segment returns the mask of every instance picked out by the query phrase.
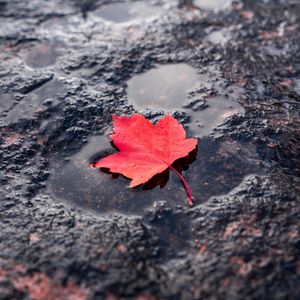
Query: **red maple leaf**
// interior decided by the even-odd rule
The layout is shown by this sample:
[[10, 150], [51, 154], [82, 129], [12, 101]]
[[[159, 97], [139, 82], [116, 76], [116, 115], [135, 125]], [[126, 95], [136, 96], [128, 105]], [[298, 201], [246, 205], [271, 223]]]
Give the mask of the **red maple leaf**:
[[187, 192], [191, 206], [192, 204], [192, 197], [190, 189], [186, 182], [180, 173], [171, 166], [175, 160], [186, 156], [197, 147], [197, 139], [192, 138], [187, 139], [183, 126], [176, 121], [172, 116], [168, 115], [160, 119], [156, 125], [153, 124], [140, 114], [135, 114], [131, 117], [121, 117], [114, 115], [113, 116], [114, 133], [110, 137], [114, 144], [120, 151], [107, 157], [101, 159], [91, 166], [98, 168], [108, 168], [111, 172], [121, 174], [132, 179], [129, 187], [135, 187], [148, 181], [155, 175], [164, 171], [168, 168], [175, 172], [179, 176], [183, 183]]

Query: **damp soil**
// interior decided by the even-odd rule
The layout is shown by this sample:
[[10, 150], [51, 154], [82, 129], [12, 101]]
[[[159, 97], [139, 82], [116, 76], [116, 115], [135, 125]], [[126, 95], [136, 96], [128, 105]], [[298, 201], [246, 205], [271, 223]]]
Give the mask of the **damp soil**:
[[[300, 7], [296, 1], [180, 1], [166, 0], [144, 1], [59, 1], [1, 1], [0, 8], [0, 299], [152, 300], [169, 299], [270, 299], [299, 299], [300, 269], [299, 233], [300, 208], [300, 118], [300, 36], [299, 25]], [[118, 150], [111, 145], [108, 134], [113, 128], [111, 115], [129, 115], [139, 112], [155, 124], [164, 114], [172, 114], [184, 127], [188, 136], [198, 139], [197, 149], [184, 158], [174, 162], [173, 167], [184, 176], [190, 187], [194, 198], [194, 205], [190, 206], [180, 179], [171, 171], [167, 170], [144, 185], [131, 189], [127, 177], [92, 168], [89, 164]]]

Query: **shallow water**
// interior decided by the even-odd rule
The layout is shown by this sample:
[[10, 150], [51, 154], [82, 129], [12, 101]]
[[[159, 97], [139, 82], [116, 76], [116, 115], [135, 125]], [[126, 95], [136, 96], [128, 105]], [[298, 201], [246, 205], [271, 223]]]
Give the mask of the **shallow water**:
[[143, 74], [134, 76], [133, 78], [128, 81], [128, 96], [129, 102], [133, 104], [136, 109], [143, 109], [147, 108], [159, 110], [172, 110], [181, 108], [188, 94], [189, 90], [195, 89], [197, 87], [203, 76], [197, 74], [196, 70], [190, 66], [182, 63], [183, 64], [169, 64], [160, 66], [157, 68], [150, 70]]
[[232, 100], [222, 96], [207, 98], [206, 102], [208, 106], [205, 110], [199, 111], [194, 111], [192, 110], [188, 112], [190, 119], [189, 123], [187, 123], [188, 133], [192, 136], [197, 137], [201, 137], [210, 134], [213, 130], [215, 128], [222, 123], [227, 119], [233, 116], [239, 114], [243, 114], [244, 110], [242, 106], [236, 102]]
[[[154, 111], [161, 111], [170, 112], [175, 110], [184, 112], [190, 117], [190, 121], [186, 124], [188, 135], [201, 138], [197, 149], [186, 158], [177, 161], [174, 165], [178, 171], [182, 170], [184, 176], [191, 188], [196, 204], [205, 202], [212, 196], [225, 194], [241, 183], [244, 177], [252, 173], [259, 173], [260, 169], [256, 156], [256, 149], [247, 144], [241, 145], [234, 141], [217, 142], [206, 136], [218, 125], [228, 118], [243, 111], [242, 106], [232, 98], [224, 96], [209, 96], [209, 91], [223, 85], [223, 79], [218, 77], [219, 73], [208, 68], [207, 73], [198, 74], [196, 70], [187, 64], [168, 64], [135, 76], [128, 81], [128, 100], [136, 108], [141, 109], [148, 108]], [[179, 206], [188, 207], [187, 195], [179, 178], [172, 172], [167, 171], [151, 180], [148, 184], [132, 189], [128, 188], [130, 180], [122, 176], [109, 174], [89, 166], [100, 158], [108, 155], [116, 151], [110, 144], [109, 138], [105, 136], [91, 137], [88, 142], [78, 153], [70, 152], [68, 161], [59, 157], [52, 165], [52, 175], [50, 179], [49, 192], [57, 198], [62, 199], [72, 204], [101, 213], [121, 212], [127, 214], [143, 215], [148, 209], [163, 203], [172, 208]]]
[[300, 96], [300, 79], [295, 79], [295, 90]]
[[228, 28], [224, 28], [220, 30], [217, 30], [210, 32], [205, 38], [205, 40], [211, 42], [212, 44], [219, 45], [224, 45], [230, 40], [231, 36], [230, 29]]
[[[171, 171], [168, 177], [168, 172], [163, 176], [158, 176], [152, 185], [165, 182], [166, 186], [162, 189], [157, 185], [153, 188], [148, 184], [149, 189], [145, 189], [141, 186], [133, 189], [129, 188], [129, 179], [119, 176], [113, 176], [97, 169], [90, 167], [88, 163], [95, 162], [100, 158], [115, 152], [106, 136], [98, 136], [93, 138], [77, 153], [70, 156], [68, 160], [61, 159], [52, 164], [52, 173], [49, 185], [49, 192], [57, 198], [64, 200], [72, 204], [101, 213], [117, 212], [140, 215], [144, 214], [146, 210], [161, 201], [166, 201], [168, 207], [174, 207], [180, 206], [188, 207], [188, 200], [180, 179]], [[185, 169], [183, 175], [191, 188], [196, 204], [206, 202], [209, 197], [226, 193], [239, 185], [245, 175], [259, 172], [260, 169], [256, 160], [256, 152], [251, 145], [240, 145], [232, 140], [220, 143], [214, 141], [210, 138], [200, 139], [198, 150], [185, 159], [177, 161], [174, 165], [177, 170]]]
[[34, 47], [30, 48], [28, 52], [26, 54], [24, 60], [26, 65], [34, 69], [47, 67], [51, 66], [55, 64], [56, 60], [59, 56], [59, 49], [61, 46], [58, 42], [53, 42], [49, 44], [43, 44], [35, 45]]
[[227, 7], [231, 4], [232, 1], [230, 0], [194, 0], [194, 4], [200, 8], [208, 10], [217, 10], [215, 11], [221, 10]]
[[160, 11], [158, 7], [150, 5], [145, 2], [135, 2], [131, 3], [122, 3], [108, 4], [95, 11], [94, 14], [102, 19], [116, 23], [124, 23], [137, 20], [142, 20], [150, 18], [158, 14]]
[[12, 96], [6, 93], [0, 89], [0, 113], [1, 113], [9, 109], [13, 104], [13, 100]]
[[233, 99], [236, 92], [232, 87], [228, 92], [232, 97], [218, 96], [207, 96], [208, 94], [202, 91], [211, 91], [214, 87], [217, 91], [223, 80], [216, 77], [215, 74], [207, 73], [198, 74], [195, 69], [188, 65], [183, 64], [171, 64], [160, 66], [145, 73], [134, 77], [128, 81], [128, 100], [137, 110], [150, 109], [153, 111], [163, 111], [167, 113], [171, 113], [175, 110], [184, 112], [191, 118], [187, 124], [190, 134], [196, 137], [201, 137], [210, 134], [213, 129], [230, 117], [236, 114], [240, 114], [244, 112], [243, 108], [238, 102]]
[[[242, 106], [232, 98], [221, 96], [208, 96], [202, 91], [208, 91], [217, 86], [222, 85], [223, 79], [216, 76], [213, 72], [199, 74], [190, 66], [186, 64], [171, 64], [158, 67], [143, 74], [135, 76], [128, 81], [128, 99], [135, 107], [168, 112], [176, 110], [185, 112], [191, 120], [186, 124], [188, 136], [201, 137], [197, 150], [186, 158], [178, 161], [175, 165], [178, 170], [184, 170], [183, 174], [192, 189], [196, 204], [204, 202], [210, 197], [228, 192], [240, 183], [244, 176], [258, 172], [259, 168], [256, 159], [256, 152], [251, 145], [241, 145], [234, 141], [216, 142], [211, 138], [204, 138], [218, 125], [228, 118], [243, 111]], [[49, 187], [50, 194], [74, 204], [101, 213], [118, 212], [141, 215], [149, 208], [161, 201], [166, 201], [168, 206], [173, 207], [180, 205], [186, 206], [188, 202], [186, 193], [179, 178], [172, 172], [167, 171], [162, 175], [158, 176], [147, 185], [133, 189], [129, 189], [129, 180], [122, 176], [110, 175], [88, 165], [115, 151], [110, 144], [109, 138], [105, 136], [98, 136], [90, 139], [88, 143], [76, 154], [71, 153], [68, 161], [58, 158], [52, 166], [52, 174]]]

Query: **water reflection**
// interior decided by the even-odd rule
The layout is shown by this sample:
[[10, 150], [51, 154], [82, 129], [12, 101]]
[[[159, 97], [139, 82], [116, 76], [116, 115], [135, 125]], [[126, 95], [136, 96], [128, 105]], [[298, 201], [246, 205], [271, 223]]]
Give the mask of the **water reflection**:
[[231, 33], [229, 28], [224, 28], [222, 29], [213, 31], [205, 37], [205, 40], [211, 42], [212, 44], [221, 45], [223, 46], [224, 45], [229, 41], [231, 37]]
[[195, 70], [195, 69], [186, 64], [170, 64], [161, 66], [157, 69], [153, 69], [141, 75], [134, 76], [133, 78], [128, 81], [128, 99], [133, 103], [135, 108], [140, 109], [148, 108], [155, 109], [172, 109], [181, 108], [189, 90], [197, 87], [197, 85], [201, 79], [201, 77]]
[[200, 8], [208, 10], [217, 10], [215, 11], [221, 10], [225, 8], [230, 5], [232, 1], [230, 0], [194, 0], [194, 4]]
[[[134, 189], [129, 189], [129, 179], [116, 175], [109, 175], [97, 169], [91, 168], [88, 164], [114, 152], [107, 137], [102, 136], [92, 138], [85, 147], [67, 160], [58, 160], [52, 164], [52, 175], [50, 179], [49, 192], [58, 198], [87, 209], [102, 213], [119, 212], [131, 214], [143, 215], [148, 208], [153, 206], [156, 201], [165, 201], [169, 207], [175, 207], [179, 205], [189, 205], [186, 193], [179, 178], [172, 172], [164, 174], [167, 178], [166, 186], [162, 189], [157, 185], [159, 181], [154, 184], [154, 189], [148, 190], [141, 186]], [[247, 174], [259, 172], [259, 167], [255, 159], [256, 151], [249, 145], [241, 145], [234, 141], [216, 142], [209, 138], [205, 138], [200, 140], [197, 152], [197, 159], [187, 167], [183, 167], [183, 174], [191, 188], [196, 204], [207, 201], [209, 197], [226, 193], [238, 185]], [[173, 165], [178, 170], [182, 169], [182, 162], [178, 161]]]
[[217, 89], [222, 84], [222, 80], [214, 76], [214, 74], [198, 74], [195, 69], [188, 65], [183, 64], [172, 64], [164, 65], [140, 75], [135, 76], [128, 81], [128, 97], [129, 101], [136, 109], [141, 110], [147, 108], [156, 111], [160, 111], [171, 112], [175, 110], [184, 111], [190, 118], [188, 125], [189, 133], [196, 137], [201, 137], [209, 134], [216, 127], [226, 119], [236, 114], [243, 113], [244, 111], [243, 107], [231, 97], [219, 96], [208, 96], [213, 89]]
[[7, 93], [6, 93], [0, 89], [0, 113], [1, 113], [7, 110], [12, 106], [13, 102], [13, 97]]
[[118, 3], [105, 5], [99, 9], [95, 11], [95, 15], [105, 20], [110, 21], [116, 23], [123, 23], [136, 20], [143, 20], [154, 16], [159, 13], [159, 8], [155, 6], [150, 5], [144, 2], [138, 2], [128, 3]]
[[57, 43], [58, 42], [53, 42], [49, 44], [42, 44], [36, 45], [29, 50], [25, 56], [25, 64], [30, 67], [33, 68], [41, 68], [50, 66], [55, 64], [57, 57], [59, 57], [59, 48], [62, 46]]
[[206, 102], [208, 106], [205, 110], [199, 111], [193, 111], [193, 110], [189, 112], [190, 117], [190, 121], [187, 125], [190, 136], [201, 137], [207, 135], [212, 132], [214, 128], [215, 128], [227, 119], [235, 115], [245, 112], [241, 105], [234, 101], [230, 99], [226, 98], [222, 96], [207, 98]]

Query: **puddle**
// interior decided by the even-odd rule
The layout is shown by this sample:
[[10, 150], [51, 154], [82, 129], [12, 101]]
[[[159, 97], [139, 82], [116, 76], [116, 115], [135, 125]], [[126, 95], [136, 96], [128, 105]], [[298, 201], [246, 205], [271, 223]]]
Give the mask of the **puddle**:
[[[113, 180], [111, 175], [97, 169], [89, 167], [89, 163], [97, 161], [98, 159], [114, 152], [106, 136], [98, 136], [92, 138], [79, 152], [65, 160], [56, 160], [52, 165], [50, 181], [48, 185], [49, 191], [55, 198], [61, 199], [74, 205], [100, 213], [119, 212], [129, 214], [142, 215], [158, 201], [165, 201], [168, 207], [176, 207], [180, 205], [188, 208], [188, 200], [179, 178], [172, 172], [165, 172], [164, 176], [157, 176], [155, 183], [167, 182], [163, 189], [156, 185], [153, 189], [145, 190], [141, 187], [129, 189], [129, 179], [119, 176]], [[197, 150], [187, 158], [177, 161], [174, 165], [177, 170], [185, 169], [183, 174], [191, 188], [196, 204], [207, 201], [209, 197], [227, 193], [242, 182], [242, 178], [251, 173], [257, 173], [259, 169], [256, 159], [256, 151], [248, 145], [240, 145], [233, 141], [229, 142], [218, 143], [209, 138], [202, 138]]]
[[59, 51], [60, 45], [56, 42], [54, 42], [50, 44], [40, 44], [33, 47], [32, 47], [26, 55], [24, 60], [26, 65], [30, 67], [35, 69], [47, 67], [54, 65], [56, 61], [57, 57], [59, 57]]
[[158, 186], [150, 191], [143, 191], [141, 187], [134, 189], [129, 189], [129, 180], [121, 176], [115, 179], [110, 175], [89, 166], [89, 162], [94, 162], [99, 158], [115, 152], [111, 146], [108, 137], [103, 136], [93, 137], [85, 147], [79, 152], [71, 157], [69, 161], [62, 161], [57, 165], [55, 165], [50, 185], [50, 190], [56, 197], [64, 199], [79, 206], [99, 212], [103, 213], [112, 212], [117, 212], [139, 214], [145, 209], [150, 206], [156, 201], [172, 198], [172, 202], [182, 204], [185, 197], [185, 191], [180, 189], [180, 183], [174, 175], [170, 176], [170, 182], [167, 187], [161, 190]]
[[128, 98], [130, 102], [132, 102], [135, 108], [140, 109], [150, 108], [158, 110], [165, 109], [171, 110], [181, 108], [188, 94], [189, 90], [196, 88], [203, 77], [197, 73], [194, 68], [186, 64], [170, 64], [168, 65], [164, 65], [140, 75], [135, 76], [128, 81]]
[[300, 94], [300, 79], [295, 79], [295, 91], [296, 91], [299, 96]]
[[0, 113], [7, 111], [13, 104], [13, 100], [12, 96], [4, 92], [0, 89]]
[[235, 94], [232, 88], [227, 92], [233, 96], [229, 97], [222, 96], [208, 97], [209, 92], [212, 88], [219, 89], [225, 92], [225, 89], [220, 87], [223, 83], [214, 72], [208, 69], [208, 73], [198, 74], [195, 69], [186, 64], [171, 64], [164, 65], [140, 75], [135, 76], [128, 81], [128, 97], [129, 101], [137, 110], [150, 109], [156, 111], [163, 111], [167, 113], [171, 113], [175, 110], [184, 111], [190, 118], [188, 125], [190, 130], [189, 133], [196, 137], [201, 137], [210, 134], [212, 130], [227, 119], [235, 114], [244, 113], [244, 108], [233, 97]]
[[194, 0], [194, 4], [200, 8], [202, 9], [209, 10], [213, 10], [218, 11], [224, 9], [230, 5], [232, 1], [230, 0]]
[[6, 120], [10, 122], [16, 122], [22, 119], [31, 119], [37, 112], [45, 110], [49, 107], [54, 107], [60, 103], [59, 97], [66, 92], [64, 85], [60, 82], [56, 80], [51, 80], [40, 87], [36, 89], [30, 93], [25, 95], [23, 99], [15, 106], [9, 111], [7, 115]]
[[231, 33], [229, 28], [224, 28], [220, 30], [213, 31], [205, 37], [205, 40], [211, 43], [216, 45], [220, 45], [224, 46], [231, 38]]
[[205, 101], [209, 107], [202, 111], [193, 111], [189, 112], [190, 120], [187, 124], [188, 128], [188, 132], [190, 136], [199, 137], [205, 136], [212, 132], [214, 128], [215, 128], [222, 123], [227, 119], [237, 114], [240, 114], [244, 112], [244, 110], [241, 105], [234, 101], [229, 99], [222, 96], [217, 96], [215, 97], [209, 98]]
[[157, 15], [161, 11], [157, 6], [153, 6], [148, 4], [144, 2], [134, 2], [132, 3], [120, 3], [104, 5], [104, 6], [94, 12], [95, 15], [105, 20], [110, 21], [116, 23], [124, 23], [132, 21], [149, 19], [150, 18]]

